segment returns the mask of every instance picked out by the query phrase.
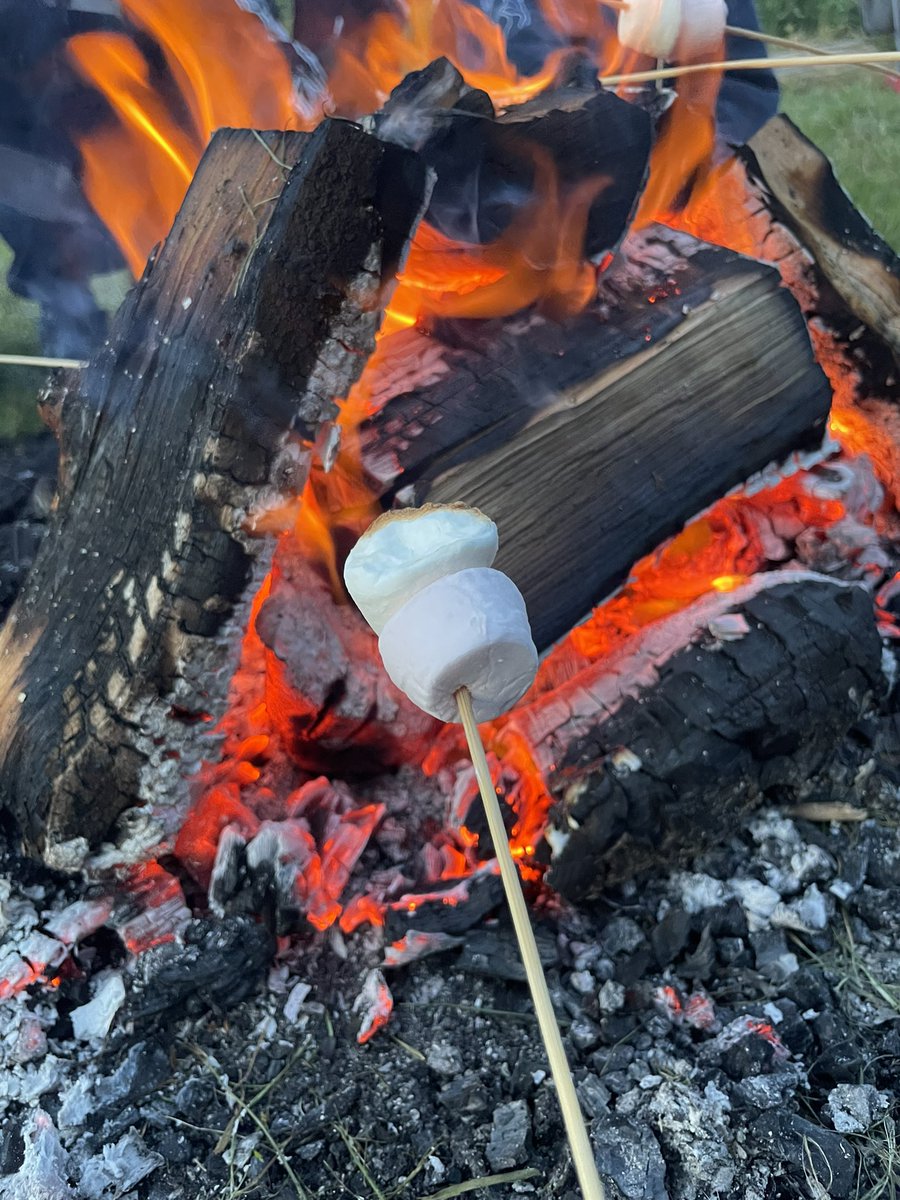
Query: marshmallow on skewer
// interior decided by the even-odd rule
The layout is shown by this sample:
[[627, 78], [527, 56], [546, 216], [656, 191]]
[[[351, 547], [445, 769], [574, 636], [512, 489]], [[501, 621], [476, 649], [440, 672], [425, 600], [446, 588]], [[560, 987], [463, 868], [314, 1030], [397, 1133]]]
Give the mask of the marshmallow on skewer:
[[682, 0], [628, 0], [628, 5], [620, 10], [618, 20], [618, 38], [623, 45], [643, 55], [662, 60], [668, 59], [674, 51], [682, 24], [683, 12]]
[[394, 683], [420, 708], [446, 722], [460, 719], [455, 694], [462, 686], [469, 689], [477, 722], [491, 719], [510, 709], [534, 680], [538, 660], [522, 596], [508, 577], [488, 567], [497, 550], [496, 526], [479, 511], [458, 506], [428, 506], [423, 510], [402, 510], [384, 515], [366, 532], [348, 556], [344, 574], [348, 589], [370, 624], [380, 634], [379, 647], [386, 671]]
[[470, 690], [476, 722], [488, 721], [504, 713], [518, 701], [534, 680], [538, 662], [523, 598], [508, 576], [489, 568], [474, 568], [448, 575], [416, 593], [385, 625], [378, 644], [386, 671], [394, 683], [421, 709], [446, 722], [459, 721], [455, 694], [463, 685]]
[[682, 20], [674, 52], [674, 61], [678, 64], [703, 61], [719, 54], [724, 39], [727, 20], [727, 8], [725, 0], [683, 0]]
[[490, 566], [498, 551], [498, 538], [496, 524], [477, 509], [459, 505], [428, 505], [419, 508], [389, 511], [377, 519], [361, 537], [346, 561], [344, 578], [348, 591], [371, 627], [379, 634], [393, 614], [423, 587], [449, 574], [469, 568]]
[[726, 0], [628, 0], [627, 7], [620, 9], [618, 20], [618, 37], [622, 44], [644, 55], [661, 60], [669, 60], [679, 63], [699, 61], [722, 44], [727, 20]]

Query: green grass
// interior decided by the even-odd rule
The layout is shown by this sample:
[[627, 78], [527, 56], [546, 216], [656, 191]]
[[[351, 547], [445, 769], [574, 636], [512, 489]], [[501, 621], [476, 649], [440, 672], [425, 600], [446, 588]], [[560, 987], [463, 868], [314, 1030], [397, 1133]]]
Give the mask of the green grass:
[[874, 227], [895, 249], [900, 248], [900, 194], [897, 183], [900, 167], [900, 97], [877, 75], [861, 71], [829, 72], [826, 80], [819, 71], [804, 74], [783, 72], [782, 77], [782, 109], [831, 160], [839, 181]]
[[[37, 392], [44, 378], [41, 372], [34, 369], [0, 366], [0, 439], [6, 439], [37, 430], [40, 426], [35, 403]], [[7, 353], [40, 354], [37, 331], [38, 306], [13, 295], [4, 284], [12, 256], [4, 242], [0, 241], [0, 351]]]
[[757, 10], [763, 28], [770, 32], [785, 36], [800, 32], [816, 32], [842, 33], [859, 31], [860, 26], [859, 8], [855, 0], [757, 0]]

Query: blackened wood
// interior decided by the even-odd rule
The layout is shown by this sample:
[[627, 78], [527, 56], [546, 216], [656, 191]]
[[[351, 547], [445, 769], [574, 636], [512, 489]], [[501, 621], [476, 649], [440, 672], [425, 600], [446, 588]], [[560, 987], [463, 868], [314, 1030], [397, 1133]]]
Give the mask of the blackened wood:
[[380, 376], [370, 374], [380, 411], [364, 432], [364, 460], [388, 497], [403, 502], [462, 501], [480, 506], [498, 522], [502, 541], [497, 566], [512, 577], [525, 594], [538, 646], [547, 647], [624, 579], [633, 563], [703, 508], [771, 462], [819, 442], [832, 395], [812, 352], [801, 312], [772, 269], [664, 230], [625, 243], [625, 254], [606, 279], [600, 302], [561, 326], [533, 315], [496, 322], [445, 327], [429, 338], [411, 330]]
[[828, 159], [783, 114], [771, 120], [751, 140], [746, 150], [751, 172], [762, 184], [769, 197], [773, 215], [787, 226], [815, 259], [819, 271], [855, 316], [890, 347], [896, 361], [900, 364], [900, 260], [887, 243], [876, 234], [838, 183]]
[[[618, 702], [610, 702], [609, 681], [601, 670], [572, 683], [580, 712], [559, 697], [553, 731], [545, 730], [543, 745], [552, 746], [557, 768], [550, 784], [558, 802], [551, 819], [551, 842], [556, 848], [549, 875], [551, 884], [573, 900], [597, 896], [607, 887], [649, 867], [675, 863], [680, 853], [725, 839], [741, 815], [768, 797], [789, 800], [804, 796], [812, 776], [832, 759], [843, 736], [873, 700], [887, 691], [872, 601], [866, 590], [814, 576], [765, 588], [732, 606], [747, 621], [747, 633], [735, 640], [720, 640], [707, 629], [696, 629], [687, 644], [653, 667], [654, 680], [635, 688], [634, 663], [621, 665], [622, 688]], [[591, 710], [589, 697], [596, 693], [597, 705]]]
[[170, 236], [118, 314], [107, 347], [57, 399], [61, 466], [57, 508], [29, 579], [0, 635], [0, 799], [18, 821], [27, 847], [59, 866], [75, 866], [124, 809], [149, 800], [158, 808], [180, 800], [190, 766], [201, 754], [199, 733], [222, 704], [252, 588], [271, 558], [272, 539], [250, 537], [253, 512], [296, 493], [305, 480], [312, 439], [362, 370], [379, 323], [382, 286], [394, 272], [425, 199], [425, 171], [409, 152], [380, 143], [349, 123], [328, 120], [312, 135], [221, 131], [208, 149]]
[[623, 235], [647, 172], [652, 139], [651, 116], [641, 108], [597, 87], [564, 87], [551, 91], [496, 117], [489, 95], [466, 85], [461, 74], [445, 59], [439, 59], [400, 83], [374, 121], [380, 136], [417, 150], [435, 172], [436, 179], [427, 218], [449, 237], [470, 243], [495, 241], [525, 205], [535, 200], [537, 173], [543, 165], [551, 168], [561, 197], [594, 181], [597, 193], [585, 203], [584, 253], [598, 256], [614, 247]]

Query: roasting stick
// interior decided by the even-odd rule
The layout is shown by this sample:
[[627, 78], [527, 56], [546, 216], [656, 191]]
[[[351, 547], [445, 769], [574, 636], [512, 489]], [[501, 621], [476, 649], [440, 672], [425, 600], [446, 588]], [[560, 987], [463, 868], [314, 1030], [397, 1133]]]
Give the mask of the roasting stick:
[[[797, 40], [782, 37], [759, 31], [733, 26], [725, 25], [725, 33], [737, 37], [768, 44], [781, 48], [799, 51], [820, 57], [830, 57], [830, 52], [814, 45]], [[893, 77], [897, 74], [889, 68], [879, 63], [859, 64], [865, 69]], [[778, 59], [772, 59], [773, 68], [778, 66]]]
[[604, 1188], [599, 1175], [540, 960], [538, 949], [521, 889], [518, 871], [509, 848], [508, 837], [472, 706], [472, 699], [468, 688], [464, 687], [454, 693], [485, 811], [534, 1006], [556, 1089], [579, 1183], [585, 1200], [604, 1200]]
[[390, 511], [378, 518], [352, 547], [343, 570], [348, 592], [379, 639], [379, 652], [388, 677], [416, 706], [441, 721], [463, 725], [518, 942], [584, 1200], [604, 1200], [604, 1192], [562, 1042], [479, 730], [478, 723], [496, 718], [514, 707], [534, 681], [539, 657], [533, 641], [524, 599], [510, 578], [491, 567], [499, 547], [497, 525], [477, 509], [454, 503]]
[[[737, 26], [724, 25], [724, 34], [775, 46], [784, 49], [794, 50], [821, 57], [828, 57], [830, 52], [814, 45], [799, 40], [782, 37], [765, 32]], [[631, 5], [631, 0], [601, 0], [603, 6], [621, 12], [628, 11]], [[897, 73], [879, 63], [859, 64], [865, 69], [896, 78]]]
[[56, 369], [84, 369], [89, 365], [87, 361], [81, 360], [36, 356], [9, 354], [0, 354], [0, 365], [8, 365]]
[[687, 64], [639, 72], [599, 77], [599, 81], [604, 87], [677, 78], [712, 70], [728, 71], [745, 70], [779, 70], [789, 68], [812, 68], [830, 66], [863, 66], [879, 63], [900, 62], [900, 51], [826, 54], [821, 56], [743, 59]]

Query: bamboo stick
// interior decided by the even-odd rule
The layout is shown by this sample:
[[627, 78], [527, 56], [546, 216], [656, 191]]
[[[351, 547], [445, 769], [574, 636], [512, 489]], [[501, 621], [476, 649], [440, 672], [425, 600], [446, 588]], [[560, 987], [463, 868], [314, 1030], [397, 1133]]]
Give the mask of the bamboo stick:
[[606, 76], [600, 76], [599, 81], [603, 86], [618, 86], [624, 84], [650, 82], [658, 80], [671, 79], [712, 70], [778, 70], [792, 68], [834, 66], [860, 66], [877, 63], [900, 62], [900, 51], [828, 54], [821, 56], [794, 56], [779, 58], [761, 58], [737, 60], [723, 60], [712, 62], [674, 66], [645, 71]]
[[515, 864], [511, 853], [500, 807], [491, 777], [485, 751], [475, 719], [470, 692], [463, 686], [455, 695], [484, 807], [533, 1002], [556, 1090], [576, 1171], [584, 1200], [604, 1200], [605, 1192], [598, 1171], [553, 1008]]
[[[828, 56], [829, 52], [813, 45], [799, 40], [787, 38], [761, 31], [735, 26], [725, 25], [726, 34], [783, 48], [820, 56]], [[602, 6], [618, 11], [627, 11], [630, 6], [630, 0], [601, 0]], [[865, 69], [893, 77], [897, 74], [882, 64], [859, 64]]]
[[89, 365], [87, 361], [82, 360], [50, 357], [10, 354], [0, 354], [0, 365], [7, 365], [33, 367], [47, 369], [84, 369]]
[[[786, 38], [760, 31], [734, 26], [726, 25], [725, 30], [726, 34], [775, 46], [781, 48], [799, 51], [820, 57], [828, 57], [831, 52], [799, 40]], [[861, 68], [893, 78], [898, 78], [897, 73], [880, 63], [867, 63], [860, 64]], [[616, 0], [617, 4], [626, 2], [626, 0]], [[777, 66], [778, 60], [774, 59], [772, 64]]]

